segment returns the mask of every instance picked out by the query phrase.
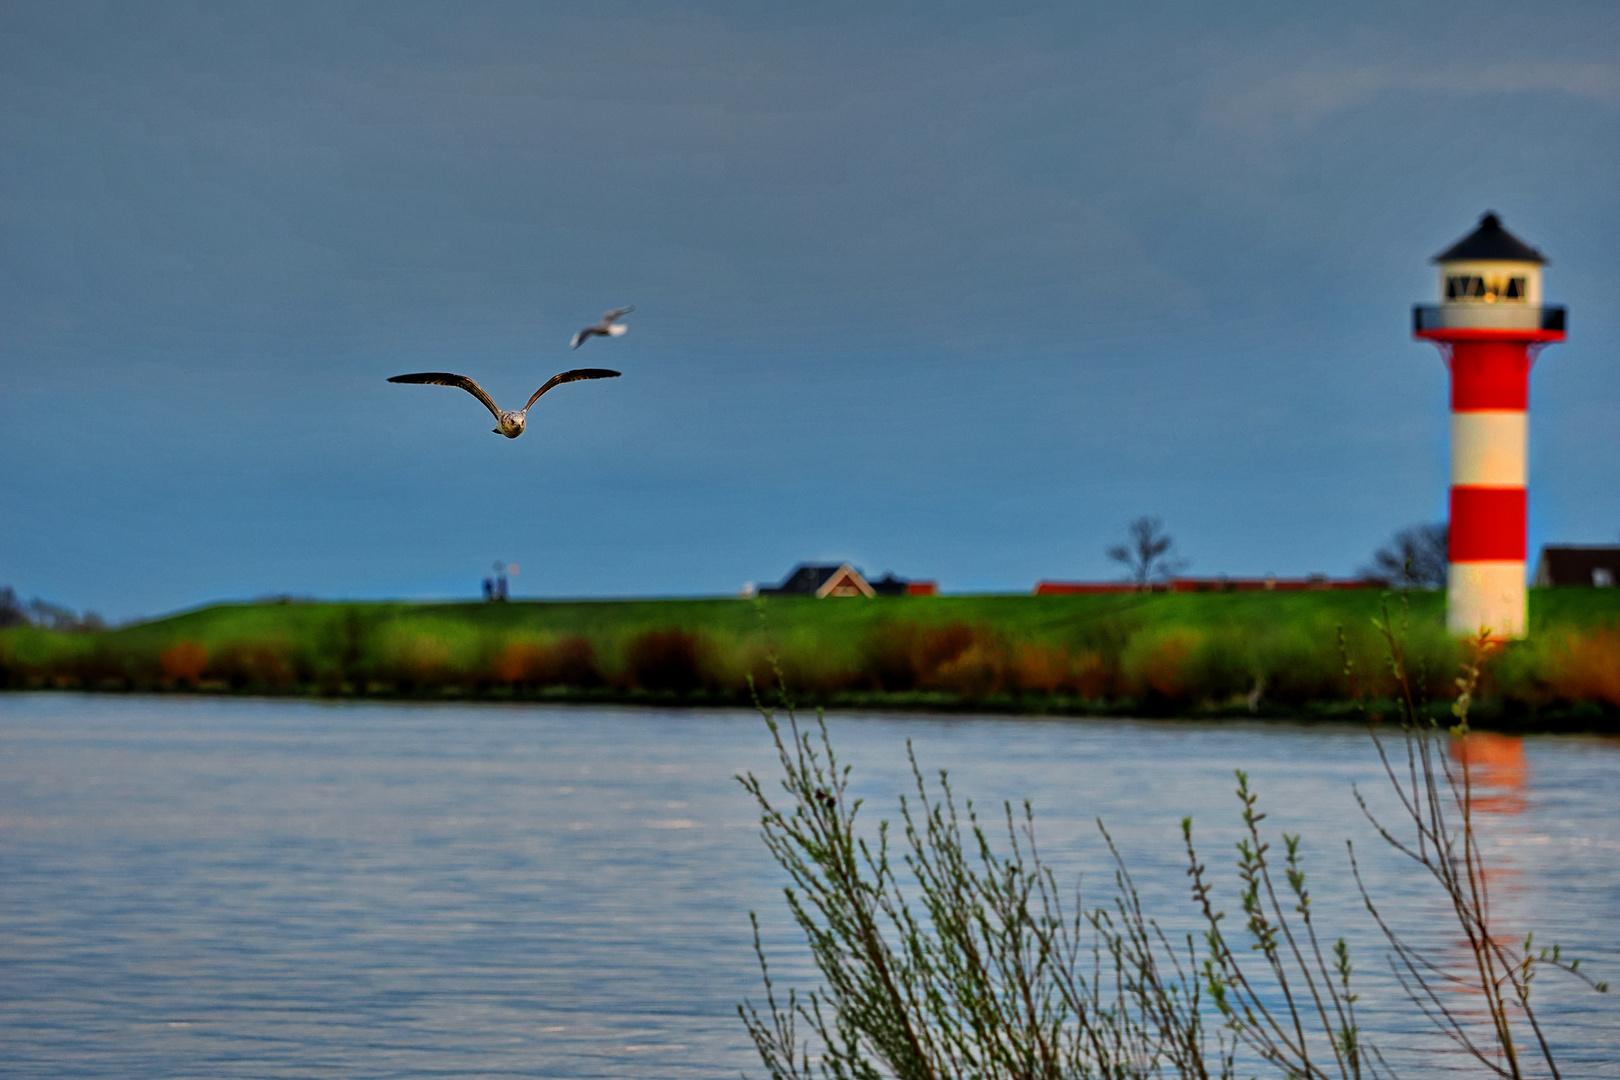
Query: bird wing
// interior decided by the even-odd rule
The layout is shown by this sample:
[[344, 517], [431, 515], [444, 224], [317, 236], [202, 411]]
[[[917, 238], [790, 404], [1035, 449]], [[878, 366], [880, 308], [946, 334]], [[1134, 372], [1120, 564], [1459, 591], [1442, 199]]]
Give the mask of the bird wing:
[[582, 342], [589, 336], [590, 328], [586, 328], [579, 331], [573, 336], [570, 343], [570, 347], [577, 349]]
[[557, 374], [550, 379], [534, 393], [524, 408], [525, 413], [541, 396], [554, 387], [564, 383], [582, 380], [619, 377], [621, 372], [605, 369], [586, 368], [588, 369], [576, 369]]
[[602, 324], [607, 324], [611, 323], [616, 319], [634, 310], [633, 306], [628, 306], [608, 311], [603, 315]]
[[489, 395], [471, 378], [451, 373], [435, 372], [426, 372], [401, 375], [389, 378], [388, 382], [395, 383], [440, 385], [458, 387], [473, 395], [485, 405], [498, 421], [501, 419], [501, 412]]

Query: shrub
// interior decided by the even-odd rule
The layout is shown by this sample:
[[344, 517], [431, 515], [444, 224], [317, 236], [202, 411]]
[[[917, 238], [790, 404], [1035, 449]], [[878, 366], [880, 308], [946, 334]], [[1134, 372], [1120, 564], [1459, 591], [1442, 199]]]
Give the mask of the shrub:
[[165, 681], [187, 685], [194, 685], [199, 681], [208, 662], [208, 652], [201, 644], [191, 641], [181, 641], [164, 651], [159, 659]]
[[491, 661], [491, 667], [494, 675], [500, 682], [534, 687], [550, 685], [550, 650], [547, 642], [531, 640], [509, 641]]
[[976, 638], [964, 649], [937, 667], [924, 682], [928, 688], [946, 690], [968, 699], [980, 699], [1000, 692], [1006, 687], [1008, 667], [1006, 650], [999, 641]]
[[913, 650], [913, 641], [916, 635], [916, 627], [885, 624], [873, 630], [863, 642], [861, 649], [860, 677], [870, 688], [890, 692], [903, 692], [915, 689], [919, 680]]
[[227, 643], [216, 650], [203, 671], [207, 677], [225, 682], [234, 689], [286, 690], [301, 682], [299, 668], [292, 646], [283, 642], [263, 642], [239, 641]]
[[1184, 705], [1194, 698], [1199, 687], [1194, 683], [1191, 661], [1202, 640], [1198, 632], [1188, 628], [1176, 627], [1164, 630], [1139, 633], [1131, 641], [1120, 660], [1128, 692], [1157, 707]]
[[[88, 643], [75, 643], [55, 657], [51, 666], [58, 682], [90, 689], [114, 687], [131, 688], [140, 681], [151, 682], [156, 665], [148, 658], [114, 648], [103, 639], [92, 638]], [[76, 635], [90, 636], [81, 630], [68, 631]]]
[[1255, 672], [1263, 681], [1264, 696], [1274, 703], [1285, 706], [1298, 706], [1317, 701], [1342, 699], [1346, 692], [1343, 660], [1332, 648], [1333, 630], [1321, 627], [1315, 636], [1296, 630], [1284, 630], [1271, 633], [1256, 643], [1253, 652]]
[[309, 651], [313, 659], [311, 676], [324, 694], [338, 694], [351, 685], [362, 687], [371, 673], [373, 641], [371, 631], [376, 618], [367, 619], [359, 606], [350, 604], [337, 609], [315, 630]]
[[954, 675], [942, 675], [942, 671], [975, 645], [981, 635], [966, 624], [957, 623], [935, 626], [904, 623], [884, 623], [875, 628], [866, 638], [861, 648], [860, 679], [873, 689], [901, 692], [917, 689], [955, 689], [959, 678]]
[[1008, 689], [1021, 692], [1050, 694], [1073, 689], [1076, 683], [1074, 660], [1066, 649], [1041, 643], [1021, 642], [1013, 647], [1006, 663], [1005, 680]]
[[1073, 656], [1070, 669], [1070, 685], [1075, 693], [1088, 700], [1099, 700], [1116, 695], [1119, 676], [1117, 657], [1112, 661], [1102, 653], [1094, 651], [1083, 651]]
[[527, 638], [509, 641], [492, 660], [490, 666], [495, 678], [504, 683], [523, 688], [565, 687], [586, 688], [601, 685], [602, 679], [596, 662], [594, 649], [589, 640], [578, 634], [561, 639], [549, 638]]
[[1620, 629], [1605, 627], [1584, 635], [1569, 634], [1553, 648], [1546, 683], [1554, 695], [1566, 701], [1601, 701], [1614, 706], [1620, 706]]
[[442, 688], [454, 681], [459, 673], [450, 646], [435, 635], [402, 627], [385, 636], [379, 658], [374, 670], [376, 676], [403, 692]]
[[679, 628], [645, 631], [631, 639], [625, 650], [626, 676], [630, 686], [652, 691], [689, 693], [705, 685], [704, 642], [695, 634]]
[[[826, 695], [840, 692], [864, 684], [860, 676], [838, 657], [825, 649], [807, 645], [785, 649], [780, 660], [780, 665], [791, 684], [813, 694]], [[756, 685], [767, 685], [775, 678], [768, 664], [762, 670], [757, 660], [750, 669]]]
[[553, 653], [553, 671], [554, 685], [588, 688], [602, 685], [604, 681], [596, 660], [594, 647], [588, 639], [581, 635], [571, 635], [558, 642]]

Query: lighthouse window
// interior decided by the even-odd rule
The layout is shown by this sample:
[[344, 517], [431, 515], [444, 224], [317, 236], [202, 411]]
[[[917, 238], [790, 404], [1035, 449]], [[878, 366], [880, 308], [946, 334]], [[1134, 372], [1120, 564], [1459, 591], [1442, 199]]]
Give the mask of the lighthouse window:
[[1446, 277], [1445, 296], [1447, 300], [1472, 299], [1482, 299], [1488, 302], [1500, 299], [1521, 300], [1527, 296], [1524, 277], [1494, 278], [1488, 280], [1481, 276], [1459, 275]]

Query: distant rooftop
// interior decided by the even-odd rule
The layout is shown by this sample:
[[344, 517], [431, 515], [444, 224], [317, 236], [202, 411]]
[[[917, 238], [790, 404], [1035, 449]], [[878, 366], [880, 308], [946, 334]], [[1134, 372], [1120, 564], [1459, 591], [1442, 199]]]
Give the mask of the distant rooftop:
[[1536, 587], [1563, 586], [1611, 587], [1620, 582], [1620, 545], [1548, 545], [1543, 547], [1533, 582]]
[[1431, 260], [1437, 263], [1460, 261], [1512, 261], [1545, 264], [1549, 261], [1536, 250], [1508, 232], [1494, 212], [1483, 214], [1477, 229]]

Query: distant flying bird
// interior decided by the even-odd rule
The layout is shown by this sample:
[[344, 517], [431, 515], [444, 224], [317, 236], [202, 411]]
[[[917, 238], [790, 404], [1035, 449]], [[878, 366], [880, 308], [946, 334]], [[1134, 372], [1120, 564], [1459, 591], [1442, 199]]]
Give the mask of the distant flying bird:
[[498, 425], [492, 432], [514, 439], [523, 433], [526, 423], [526, 413], [540, 397], [555, 386], [572, 381], [619, 377], [621, 372], [605, 369], [575, 369], [555, 375], [536, 391], [521, 411], [502, 411], [483, 389], [471, 378], [451, 373], [435, 372], [407, 374], [388, 378], [391, 383], [438, 385], [460, 387], [474, 396], [486, 406], [495, 417]]
[[621, 336], [627, 332], [627, 327], [615, 321], [619, 318], [635, 309], [628, 306], [606, 312], [598, 323], [580, 330], [571, 338], [571, 348], [578, 348], [587, 338], [595, 336]]

